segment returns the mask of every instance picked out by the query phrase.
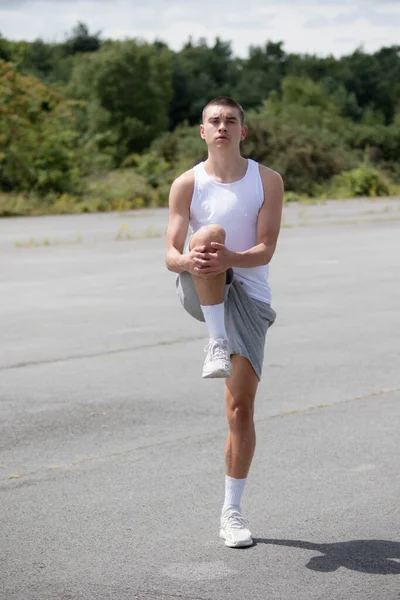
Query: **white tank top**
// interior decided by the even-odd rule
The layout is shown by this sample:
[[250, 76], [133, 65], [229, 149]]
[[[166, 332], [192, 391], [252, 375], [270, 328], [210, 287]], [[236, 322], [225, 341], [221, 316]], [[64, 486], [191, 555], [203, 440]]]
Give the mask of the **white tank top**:
[[[232, 183], [220, 183], [214, 180], [207, 174], [203, 163], [197, 164], [194, 168], [195, 179], [194, 190], [190, 208], [190, 227], [193, 233], [205, 225], [217, 224], [224, 228], [226, 235], [225, 245], [230, 251], [241, 252], [249, 249], [257, 244], [257, 224], [258, 214], [264, 200], [264, 193], [258, 165], [255, 161], [248, 159], [248, 166], [245, 176], [239, 181]], [[268, 264], [250, 268], [233, 268], [236, 279], [240, 282], [251, 298], [271, 304], [271, 290], [268, 282], [269, 270]]]

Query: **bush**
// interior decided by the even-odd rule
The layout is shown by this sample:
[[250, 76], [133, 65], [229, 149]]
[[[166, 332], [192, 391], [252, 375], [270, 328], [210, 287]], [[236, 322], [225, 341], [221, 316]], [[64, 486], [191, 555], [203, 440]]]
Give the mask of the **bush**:
[[89, 207], [97, 204], [100, 208], [105, 207], [103, 210], [127, 210], [146, 207], [156, 204], [158, 196], [154, 189], [148, 184], [143, 176], [137, 173], [135, 169], [131, 168], [125, 168], [111, 171], [102, 177], [98, 177], [88, 180], [86, 187], [86, 192], [84, 196], [83, 204]]
[[4, 190], [29, 191], [34, 189], [43, 193], [53, 190], [60, 192], [74, 190], [80, 175], [80, 162], [76, 152], [78, 134], [73, 128], [73, 110], [77, 104], [65, 102], [60, 95], [52, 91], [33, 77], [27, 77], [18, 73], [11, 64], [0, 60], [0, 107], [1, 121], [0, 144], [0, 188]]
[[80, 193], [75, 195], [65, 193], [61, 194], [51, 193], [40, 195], [36, 193], [15, 194], [9, 193], [0, 194], [0, 216], [21, 216], [51, 214], [62, 214], [85, 213], [112, 211], [123, 211], [144, 208], [150, 206], [165, 206], [167, 202], [169, 186], [160, 186], [155, 190], [133, 169], [121, 169], [107, 173], [101, 177], [89, 178], [86, 182], [82, 181]]
[[154, 152], [147, 152], [143, 154], [133, 154], [127, 157], [123, 162], [121, 166], [124, 167], [133, 166], [138, 174], [143, 177], [146, 182], [153, 188], [157, 188], [162, 184], [167, 182], [170, 171], [170, 165], [163, 157]]
[[383, 173], [368, 166], [362, 166], [339, 175], [334, 178], [332, 182], [331, 192], [333, 196], [338, 198], [343, 197], [373, 197], [390, 195], [390, 185]]
[[170, 181], [185, 171], [191, 168], [196, 164], [206, 159], [208, 154], [207, 147], [204, 141], [201, 139], [198, 126], [190, 126], [185, 123], [180, 125], [172, 132], [165, 133], [158, 137], [153, 143], [151, 147], [154, 152], [165, 161], [171, 165]]
[[297, 123], [293, 124], [281, 123], [280, 118], [257, 114], [251, 114], [248, 120], [249, 129], [247, 137], [243, 144], [243, 153], [257, 161], [274, 169], [281, 174], [284, 180], [286, 190], [313, 196], [320, 185], [342, 171], [348, 163], [352, 166], [357, 164], [361, 157], [355, 154], [351, 156], [342, 145], [338, 137], [327, 131], [308, 128]]
[[24, 76], [17, 72], [13, 65], [0, 60], [0, 116], [1, 120], [0, 139], [0, 190], [34, 193], [44, 196], [52, 192], [56, 194], [79, 194], [81, 187], [81, 178], [93, 170], [106, 169], [110, 167], [110, 157], [98, 152], [98, 141], [94, 138], [88, 141], [81, 137], [76, 128], [76, 120], [80, 113], [84, 111], [84, 103], [76, 101], [68, 101], [33, 77]]

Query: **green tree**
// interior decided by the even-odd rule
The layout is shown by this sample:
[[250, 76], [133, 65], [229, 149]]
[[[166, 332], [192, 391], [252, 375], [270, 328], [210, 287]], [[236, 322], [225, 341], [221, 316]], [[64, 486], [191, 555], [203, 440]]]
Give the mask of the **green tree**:
[[11, 59], [11, 54], [8, 42], [7, 41], [2, 35], [0, 32], [0, 59], [6, 61], [10, 61]]
[[281, 82], [287, 71], [287, 62], [288, 58], [282, 47], [283, 42], [275, 43], [269, 40], [264, 47], [256, 46], [251, 46], [249, 50], [249, 55], [248, 59], [242, 62], [240, 76], [238, 83], [234, 91], [234, 95], [237, 100], [248, 109], [259, 107], [269, 96], [272, 91], [280, 91], [281, 87]]
[[354, 93], [360, 106], [365, 110], [369, 109], [375, 112], [381, 112], [384, 116], [385, 121], [388, 125], [394, 118], [400, 90], [400, 65], [399, 46], [394, 46], [390, 48], [384, 48], [373, 54], [366, 53], [361, 49], [356, 50], [353, 54], [341, 58], [338, 64], [338, 77], [348, 91]]
[[201, 119], [201, 112], [206, 103], [214, 97], [224, 95], [232, 95], [234, 89], [239, 78], [239, 61], [233, 57], [231, 46], [230, 42], [225, 42], [217, 38], [213, 46], [209, 47], [205, 39], [200, 39], [196, 44], [190, 39], [182, 50], [174, 55], [172, 63], [172, 78], [173, 94], [169, 111], [171, 129], [186, 120], [191, 124], [199, 123]]
[[51, 191], [60, 192], [76, 191], [79, 185], [79, 178], [84, 173], [89, 161], [93, 159], [93, 153], [88, 155], [79, 144], [79, 134], [74, 127], [75, 111], [79, 108], [76, 102], [66, 101], [57, 93], [51, 90], [35, 78], [18, 73], [11, 64], [0, 60], [0, 190], [35, 190], [42, 193]]
[[281, 123], [289, 124], [295, 126], [299, 124], [310, 128], [319, 130], [323, 128], [333, 132], [337, 132], [345, 125], [345, 121], [340, 117], [340, 111], [339, 107], [335, 101], [328, 93], [325, 87], [320, 83], [315, 82], [311, 79], [302, 77], [288, 76], [282, 82], [282, 93], [272, 92], [264, 107], [264, 114], [279, 118]]
[[94, 52], [100, 49], [103, 42], [100, 36], [100, 31], [90, 35], [90, 33], [87, 25], [79, 21], [76, 26], [73, 28], [72, 33], [66, 40], [63, 45], [64, 52], [69, 55], [74, 55], [78, 53]]
[[19, 65], [22, 70], [27, 73], [44, 81], [48, 80], [54, 68], [54, 54], [57, 50], [57, 46], [45, 42], [41, 39], [37, 39], [31, 43], [26, 44], [23, 61]]
[[128, 155], [142, 150], [159, 134], [168, 128], [168, 106], [172, 95], [170, 66], [171, 54], [168, 49], [132, 40], [122, 42], [107, 42], [97, 52], [77, 55], [69, 87], [69, 95], [74, 98], [87, 100], [88, 104], [88, 121], [82, 124], [83, 131], [89, 138], [95, 135], [103, 136], [103, 146], [114, 146], [117, 165]]

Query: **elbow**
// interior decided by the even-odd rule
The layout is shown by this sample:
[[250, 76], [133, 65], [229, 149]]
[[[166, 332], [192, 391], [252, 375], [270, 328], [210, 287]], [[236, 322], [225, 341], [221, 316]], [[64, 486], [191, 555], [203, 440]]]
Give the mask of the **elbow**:
[[167, 270], [169, 271], [173, 271], [172, 265], [169, 257], [167, 253], [165, 260], [165, 265]]
[[265, 247], [263, 255], [264, 260], [263, 265], [268, 265], [271, 261], [273, 257], [276, 247], [276, 243], [272, 243], [274, 244], [264, 244]]

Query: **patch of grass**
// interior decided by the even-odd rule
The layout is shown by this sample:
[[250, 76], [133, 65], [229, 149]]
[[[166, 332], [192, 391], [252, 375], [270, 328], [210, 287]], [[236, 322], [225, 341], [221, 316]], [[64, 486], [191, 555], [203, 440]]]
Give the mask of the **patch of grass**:
[[131, 240], [157, 238], [161, 237], [165, 234], [151, 226], [150, 226], [139, 232], [132, 232], [128, 224], [124, 223], [118, 230], [115, 236], [115, 240], [119, 241], [122, 240]]
[[16, 248], [33, 248], [53, 246], [68, 245], [78, 244], [82, 242], [82, 238], [81, 234], [77, 234], [74, 240], [67, 240], [63, 241], [51, 240], [49, 238], [45, 238], [41, 240], [37, 240], [33, 237], [23, 241], [17, 240], [13, 243]]

